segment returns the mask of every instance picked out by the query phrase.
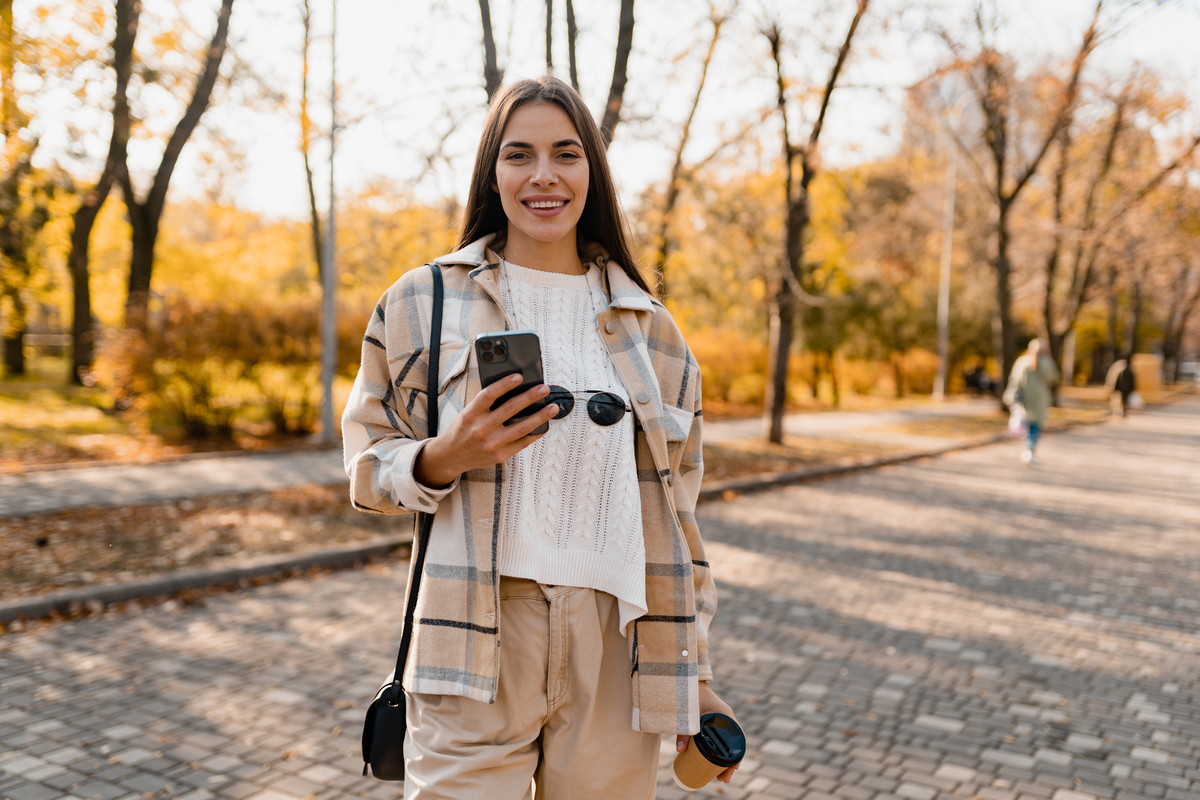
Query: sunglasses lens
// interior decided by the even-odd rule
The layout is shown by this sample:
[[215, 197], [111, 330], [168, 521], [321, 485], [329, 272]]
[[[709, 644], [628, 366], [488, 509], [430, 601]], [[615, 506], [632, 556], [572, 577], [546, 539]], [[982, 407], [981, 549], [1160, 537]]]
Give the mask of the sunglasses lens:
[[592, 421], [601, 426], [610, 426], [621, 420], [625, 413], [625, 405], [623, 400], [614, 394], [605, 392], [594, 395], [588, 402], [587, 410]]
[[563, 387], [552, 385], [546, 400], [547, 404], [554, 404], [558, 406], [558, 411], [554, 418], [556, 420], [564, 418], [572, 412], [575, 403], [575, 399], [572, 393]]

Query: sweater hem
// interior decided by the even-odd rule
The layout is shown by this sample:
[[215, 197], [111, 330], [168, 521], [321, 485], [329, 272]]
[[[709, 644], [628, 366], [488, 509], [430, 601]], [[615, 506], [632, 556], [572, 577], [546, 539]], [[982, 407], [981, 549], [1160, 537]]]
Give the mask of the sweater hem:
[[548, 549], [541, 543], [518, 540], [504, 540], [501, 545], [501, 553], [498, 564], [500, 574], [508, 577], [529, 579], [548, 585], [572, 586], [606, 592], [617, 598], [620, 618], [619, 627], [622, 635], [627, 636], [626, 628], [629, 623], [647, 613], [645, 590], [644, 554], [639, 554], [642, 560], [641, 565], [633, 565], [607, 555], [588, 551]]

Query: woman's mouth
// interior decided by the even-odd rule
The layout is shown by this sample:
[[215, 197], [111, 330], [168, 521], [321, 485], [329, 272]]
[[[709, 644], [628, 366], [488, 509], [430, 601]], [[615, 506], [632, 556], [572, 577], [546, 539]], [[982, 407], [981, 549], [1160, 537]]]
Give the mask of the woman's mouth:
[[525, 200], [521, 203], [533, 213], [538, 216], [551, 216], [559, 212], [569, 202], [564, 199], [553, 199], [551, 200]]

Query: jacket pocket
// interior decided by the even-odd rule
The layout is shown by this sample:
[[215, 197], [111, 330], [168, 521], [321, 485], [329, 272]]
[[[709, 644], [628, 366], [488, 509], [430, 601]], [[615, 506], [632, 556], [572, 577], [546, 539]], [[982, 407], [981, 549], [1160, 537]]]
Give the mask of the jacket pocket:
[[686, 441], [690, 433], [694, 415], [691, 411], [670, 406], [664, 406], [665, 433], [668, 443], [678, 443]]
[[464, 374], [467, 367], [471, 348], [469, 344], [458, 345], [456, 350], [451, 351], [449, 347], [443, 347], [440, 358], [447, 366], [443, 368], [438, 389], [439, 396], [443, 395], [452, 382]]

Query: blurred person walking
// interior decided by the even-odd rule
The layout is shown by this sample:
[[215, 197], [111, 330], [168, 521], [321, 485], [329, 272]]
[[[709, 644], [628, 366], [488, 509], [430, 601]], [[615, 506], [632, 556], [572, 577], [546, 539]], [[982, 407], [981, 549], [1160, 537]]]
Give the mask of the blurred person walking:
[[1060, 379], [1059, 371], [1051, 358], [1043, 354], [1044, 349], [1040, 340], [1034, 339], [1029, 343], [1027, 351], [1014, 363], [1003, 398], [1004, 403], [1010, 407], [1016, 404], [1020, 406], [1027, 433], [1025, 450], [1021, 454], [1022, 461], [1029, 466], [1036, 462], [1036, 448], [1042, 426], [1046, 419], [1053, 401], [1053, 389]]
[[[711, 688], [707, 636], [717, 594], [694, 514], [702, 475], [700, 370], [684, 338], [637, 268], [598, 127], [577, 92], [556, 77], [518, 81], [496, 93], [482, 134], [456, 252], [436, 259], [445, 284], [438, 386], [427, 385], [427, 346], [432, 313], [433, 269], [410, 270], [383, 296], [367, 328], [361, 366], [343, 418], [345, 461], [355, 507], [384, 514], [412, 510], [434, 514], [407, 661], [401, 675], [409, 727], [404, 741], [405, 799], [528, 800], [535, 777], [538, 798], [653, 798], [661, 734], [674, 734], [682, 751], [706, 712], [733, 713]], [[474, 342], [481, 334], [530, 328], [540, 336], [545, 382], [494, 408], [492, 404], [521, 381], [505, 379], [482, 389]], [[445, 423], [435, 437], [426, 438], [430, 397]], [[546, 407], [509, 426], [514, 413], [544, 399]], [[605, 394], [616, 402], [591, 408]], [[718, 776], [728, 784], [734, 767]]]
[[1136, 381], [1131, 365], [1131, 358], [1123, 358], [1114, 362], [1107, 373], [1105, 384], [1110, 397], [1110, 406], [1114, 416], [1125, 417], [1130, 406], [1130, 399], [1136, 388]]

